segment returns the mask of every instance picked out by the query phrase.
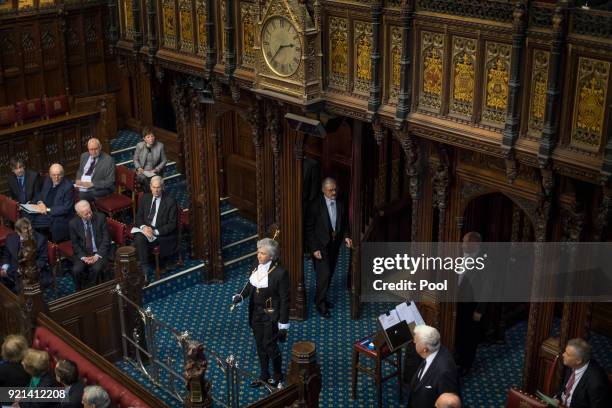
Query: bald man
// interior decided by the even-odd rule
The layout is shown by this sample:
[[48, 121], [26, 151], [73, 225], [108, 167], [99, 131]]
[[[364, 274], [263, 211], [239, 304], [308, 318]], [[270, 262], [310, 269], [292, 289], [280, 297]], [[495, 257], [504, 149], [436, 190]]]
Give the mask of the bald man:
[[97, 212], [93, 212], [88, 201], [82, 200], [75, 205], [76, 216], [70, 221], [69, 227], [71, 240], [74, 252], [73, 261], [73, 277], [77, 291], [96, 285], [99, 277], [104, 277], [104, 273], [106, 269], [110, 252], [110, 238], [106, 221], [106, 217], [102, 214]]
[[44, 181], [42, 189], [36, 196], [37, 204], [36, 208], [39, 213], [31, 217], [33, 227], [40, 232], [48, 233], [53, 242], [61, 242], [69, 239], [68, 224], [73, 214], [74, 192], [72, 181], [64, 177], [64, 169], [60, 164], [56, 163], [49, 167], [49, 176]]
[[115, 188], [115, 161], [111, 156], [102, 151], [102, 147], [100, 141], [95, 138], [91, 138], [87, 144], [88, 151], [81, 155], [79, 168], [77, 172], [75, 184], [79, 187], [79, 198], [91, 201], [96, 198], [105, 196], [114, 192]]
[[461, 408], [461, 402], [459, 396], [455, 394], [451, 393], [442, 393], [438, 398], [435, 403], [435, 408]]

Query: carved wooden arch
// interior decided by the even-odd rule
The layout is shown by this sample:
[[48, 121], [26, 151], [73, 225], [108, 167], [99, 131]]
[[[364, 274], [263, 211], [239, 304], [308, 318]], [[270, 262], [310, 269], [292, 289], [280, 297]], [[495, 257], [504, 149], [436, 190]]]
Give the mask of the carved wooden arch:
[[537, 215], [536, 212], [537, 206], [537, 202], [508, 192], [503, 189], [496, 189], [483, 184], [465, 180], [461, 182], [460, 193], [460, 201], [459, 214], [463, 215], [469, 203], [478, 198], [486, 195], [500, 193], [512, 201], [512, 203], [522, 210], [528, 218], [532, 226], [535, 228]]

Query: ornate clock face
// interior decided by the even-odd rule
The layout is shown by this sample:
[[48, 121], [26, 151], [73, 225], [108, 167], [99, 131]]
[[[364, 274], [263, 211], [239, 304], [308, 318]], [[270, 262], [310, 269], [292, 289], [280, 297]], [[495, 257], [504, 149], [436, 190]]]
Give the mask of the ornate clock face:
[[302, 53], [301, 44], [298, 32], [292, 23], [287, 18], [276, 16], [268, 19], [262, 29], [262, 51], [267, 65], [273, 72], [280, 76], [289, 76], [294, 74], [297, 70], [300, 64]]

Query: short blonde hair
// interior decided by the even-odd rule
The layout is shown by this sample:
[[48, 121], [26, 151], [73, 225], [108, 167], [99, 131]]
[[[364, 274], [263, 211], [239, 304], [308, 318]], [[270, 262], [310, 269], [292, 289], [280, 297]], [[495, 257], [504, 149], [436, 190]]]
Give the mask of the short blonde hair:
[[40, 377], [44, 373], [49, 371], [49, 360], [50, 362], [49, 354], [45, 351], [38, 350], [29, 348], [26, 352], [22, 362], [23, 367], [25, 371], [33, 377]]
[[2, 345], [2, 352], [1, 350], [2, 359], [11, 362], [20, 362], [24, 357], [25, 353], [28, 348], [28, 343], [25, 337], [21, 335], [8, 335], [5, 339]]

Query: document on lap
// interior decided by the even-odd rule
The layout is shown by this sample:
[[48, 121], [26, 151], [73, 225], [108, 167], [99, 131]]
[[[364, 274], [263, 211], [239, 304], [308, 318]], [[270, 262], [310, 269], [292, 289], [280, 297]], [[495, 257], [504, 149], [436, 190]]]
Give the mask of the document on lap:
[[151, 238], [147, 237], [146, 233], [145, 235], [142, 229], [137, 227], [133, 227], [131, 231], [130, 231], [132, 234], [139, 233], [143, 234], [148, 240], [150, 242], [151, 242], [155, 241], [157, 237], [153, 235]]
[[20, 204], [20, 208], [27, 213], [32, 214], [37, 214], [41, 213], [38, 211], [38, 205], [36, 204]]

